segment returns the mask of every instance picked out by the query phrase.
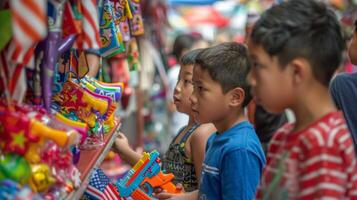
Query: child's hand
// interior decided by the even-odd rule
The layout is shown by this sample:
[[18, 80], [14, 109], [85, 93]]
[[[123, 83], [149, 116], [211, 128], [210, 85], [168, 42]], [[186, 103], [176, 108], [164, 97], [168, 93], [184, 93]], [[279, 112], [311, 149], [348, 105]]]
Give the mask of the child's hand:
[[[182, 192], [180, 193], [185, 193], [185, 191], [181, 183], [178, 183], [176, 186], [176, 190]], [[163, 190], [159, 187], [156, 188], [154, 188], [154, 193], [157, 194], [164, 192], [167, 192]]]
[[160, 189], [162, 188], [157, 188], [155, 189], [155, 193], [152, 195], [156, 198], [160, 200], [179, 200], [192, 199], [191, 196], [191, 194], [189, 193], [186, 194], [182, 185], [180, 183], [176, 185], [177, 190], [179, 190], [182, 192], [178, 194], [168, 193], [164, 190]]
[[174, 194], [165, 192], [161, 192], [161, 193], [152, 195], [159, 200], [196, 200], [197, 198], [197, 193], [195, 192], [186, 193]]
[[114, 143], [113, 144], [112, 149], [113, 151], [118, 153], [121, 154], [126, 149], [130, 148], [130, 146], [128, 140], [125, 135], [121, 132], [120, 132], [117, 138], [116, 138]]
[[159, 193], [154, 193], [153, 196], [154, 197], [160, 200], [179, 200], [188, 199], [184, 197], [185, 193], [174, 194], [172, 193], [167, 193], [166, 191], [162, 191]]
[[113, 151], [119, 154], [120, 158], [126, 162], [130, 165], [133, 166], [139, 161], [142, 156], [141, 154], [134, 151], [130, 146], [128, 140], [124, 134], [120, 132], [118, 136], [115, 140], [113, 144], [112, 149]]

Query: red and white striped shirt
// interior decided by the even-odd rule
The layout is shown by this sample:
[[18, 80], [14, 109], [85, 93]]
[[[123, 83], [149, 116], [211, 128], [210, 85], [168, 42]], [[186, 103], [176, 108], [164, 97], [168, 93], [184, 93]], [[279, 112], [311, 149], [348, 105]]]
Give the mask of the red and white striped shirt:
[[292, 132], [294, 124], [287, 124], [277, 131], [270, 144], [267, 157], [267, 165], [264, 170], [257, 194], [257, 199], [357, 199], [357, 164], [353, 142], [341, 112], [331, 112], [302, 131], [296, 132]]

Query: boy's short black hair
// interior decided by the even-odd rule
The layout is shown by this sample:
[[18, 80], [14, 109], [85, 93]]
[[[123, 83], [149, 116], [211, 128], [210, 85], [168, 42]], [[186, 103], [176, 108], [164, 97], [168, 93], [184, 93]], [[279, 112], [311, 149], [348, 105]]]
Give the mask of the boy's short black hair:
[[257, 44], [261, 44], [264, 49], [270, 56], [277, 56], [280, 66], [286, 66], [289, 62], [295, 58], [300, 57], [307, 59], [312, 67], [313, 74], [319, 82], [327, 86], [333, 74], [340, 64], [342, 60], [342, 53], [345, 48], [345, 43], [343, 39], [342, 32], [338, 21], [333, 11], [327, 8], [324, 3], [311, 0], [291, 0], [274, 6], [267, 10], [256, 23], [253, 28], [250, 40]]
[[234, 42], [227, 42], [211, 47], [205, 49], [197, 55], [196, 61], [196, 65], [200, 66], [203, 70], [207, 70], [212, 79], [220, 84], [224, 94], [237, 87], [241, 87], [245, 93], [245, 98], [243, 103], [243, 107], [247, 105], [250, 101], [252, 97], [250, 93], [250, 86], [247, 81], [247, 74], [249, 73], [251, 65], [249, 61], [247, 49], [245, 45]]
[[196, 62], [196, 58], [199, 53], [202, 52], [203, 49], [202, 48], [200, 49], [195, 49], [188, 52], [181, 57], [180, 61], [180, 65], [194, 65]]

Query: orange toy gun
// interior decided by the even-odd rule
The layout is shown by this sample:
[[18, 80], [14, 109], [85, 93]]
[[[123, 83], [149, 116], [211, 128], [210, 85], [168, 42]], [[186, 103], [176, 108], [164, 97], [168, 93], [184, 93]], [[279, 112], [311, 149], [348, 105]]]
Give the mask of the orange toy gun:
[[162, 174], [160, 167], [160, 162], [159, 153], [155, 150], [150, 153], [150, 154], [145, 152], [142, 158], [138, 162], [128, 173], [125, 177], [117, 182], [117, 186], [119, 193], [120, 197], [129, 197], [129, 196], [135, 200], [149, 200], [153, 199], [152, 194], [155, 188], [161, 188], [166, 191], [170, 193], [180, 193], [182, 190], [177, 189], [175, 185], [170, 181], [174, 178], [174, 174]]

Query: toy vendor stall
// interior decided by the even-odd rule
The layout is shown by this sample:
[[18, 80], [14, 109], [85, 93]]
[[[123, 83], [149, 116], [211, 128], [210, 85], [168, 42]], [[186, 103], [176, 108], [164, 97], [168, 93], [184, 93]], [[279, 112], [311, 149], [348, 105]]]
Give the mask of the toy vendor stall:
[[[85, 198], [94, 199], [93, 187], [104, 194], [104, 191], [92, 184], [93, 177], [99, 173], [98, 168], [109, 151], [121, 125], [119, 114], [126, 106], [133, 90], [129, 83], [130, 73], [138, 73], [140, 69], [138, 38], [144, 34], [144, 28], [140, 0], [20, 0], [16, 1], [1, 1], [0, 6], [0, 89], [1, 93], [0, 108], [0, 199], [78, 199], [86, 192]], [[111, 199], [120, 198], [116, 186], [110, 189], [115, 194]], [[104, 183], [107, 179], [104, 174], [99, 181]], [[108, 69], [107, 63], [113, 64], [114, 68]]]

